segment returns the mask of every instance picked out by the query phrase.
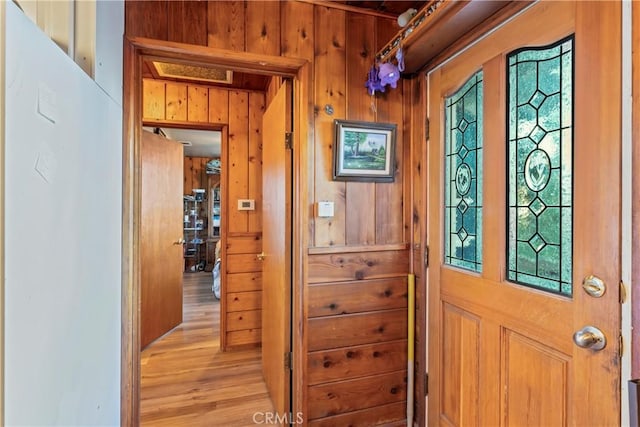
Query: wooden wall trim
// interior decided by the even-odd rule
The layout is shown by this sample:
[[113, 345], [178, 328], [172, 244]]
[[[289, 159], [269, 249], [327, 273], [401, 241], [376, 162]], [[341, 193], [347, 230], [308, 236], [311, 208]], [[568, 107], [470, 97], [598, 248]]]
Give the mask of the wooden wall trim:
[[214, 64], [221, 67], [227, 67], [236, 71], [266, 75], [276, 75], [290, 77], [295, 77], [298, 71], [307, 61], [303, 59], [234, 51], [224, 49], [158, 40], [140, 37], [128, 37], [129, 42], [144, 55], [148, 56], [152, 59], [162, 59], [169, 58], [176, 62], [185, 62], [198, 65]]
[[[308, 60], [233, 52], [199, 46], [142, 38], [125, 38], [124, 59], [123, 134], [123, 209], [122, 286], [121, 385], [121, 425], [139, 425], [140, 350], [139, 345], [139, 296], [140, 276], [138, 254], [140, 214], [140, 134], [142, 130], [142, 59], [146, 54], [164, 58], [175, 58], [182, 62], [229, 66], [236, 70], [257, 73], [299, 77], [295, 84], [300, 90], [296, 97], [298, 108], [297, 127], [294, 131], [296, 162], [294, 175], [295, 203], [293, 207], [293, 224], [296, 231], [293, 258], [294, 281], [304, 277], [304, 263], [306, 254], [302, 248], [307, 246], [307, 236], [300, 231], [306, 229], [306, 210], [302, 213], [302, 207], [306, 205], [306, 194], [302, 190], [306, 184], [304, 173], [306, 168], [300, 166], [306, 162], [307, 138], [312, 111], [308, 106], [310, 78]], [[295, 282], [293, 324], [302, 325], [304, 291], [301, 289], [303, 281]], [[297, 344], [303, 342], [304, 328], [293, 327], [294, 348], [299, 349]], [[307, 396], [302, 388], [304, 381], [296, 371], [295, 392]], [[251, 340], [255, 338], [245, 333], [233, 339], [240, 345], [243, 340]], [[294, 405], [293, 412], [300, 411], [305, 402], [298, 400]], [[301, 352], [297, 351], [296, 360], [302, 360]], [[255, 335], [259, 330], [249, 331]]]
[[330, 247], [314, 247], [308, 248], [308, 255], [326, 254], [347, 253], [365, 252], [386, 251], [400, 251], [409, 249], [409, 243], [399, 243], [395, 244], [380, 245], [360, 246], [352, 246]]
[[360, 15], [365, 15], [378, 17], [396, 21], [398, 17], [394, 15], [394, 14], [376, 11], [371, 9], [365, 9], [353, 6], [343, 3], [329, 1], [317, 0], [296, 0], [296, 2], [314, 4], [312, 5], [342, 10], [359, 14]]
[[141, 96], [135, 96], [142, 93], [141, 65], [134, 47], [130, 43], [124, 43], [123, 115], [123, 180], [122, 287], [121, 322], [122, 326], [121, 355], [121, 426], [137, 426], [139, 419], [140, 381], [140, 358], [139, 289], [140, 285], [139, 252], [140, 195], [140, 184], [139, 167], [134, 167], [141, 164], [139, 151], [141, 127], [138, 125], [142, 116]]
[[[632, 45], [633, 56], [632, 61], [632, 89], [633, 93], [632, 118], [632, 141], [633, 151], [632, 160], [633, 170], [637, 171], [640, 166], [640, 2], [632, 2], [632, 26], [633, 30]], [[632, 246], [632, 284], [633, 288], [631, 293], [632, 317], [632, 330], [640, 332], [640, 174], [634, 172], [632, 186], [633, 201], [632, 210]], [[632, 355], [632, 378], [640, 378], [640, 340], [637, 333], [632, 335], [631, 351]]]

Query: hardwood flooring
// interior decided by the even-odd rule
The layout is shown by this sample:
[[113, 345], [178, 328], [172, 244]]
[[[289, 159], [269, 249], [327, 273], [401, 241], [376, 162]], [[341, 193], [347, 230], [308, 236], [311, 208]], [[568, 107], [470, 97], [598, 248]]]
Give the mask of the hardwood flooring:
[[261, 354], [259, 348], [221, 353], [219, 345], [219, 329], [220, 307], [211, 290], [211, 273], [186, 273], [184, 277], [184, 311], [182, 324], [147, 347], [141, 354], [141, 400], [140, 404], [141, 426], [234, 426], [241, 427], [254, 425], [253, 416], [255, 412], [272, 412], [273, 408], [261, 371]]

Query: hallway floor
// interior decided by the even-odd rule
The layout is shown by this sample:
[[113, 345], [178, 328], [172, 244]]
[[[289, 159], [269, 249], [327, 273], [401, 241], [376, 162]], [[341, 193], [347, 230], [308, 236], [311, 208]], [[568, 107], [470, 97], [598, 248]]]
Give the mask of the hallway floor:
[[260, 348], [222, 353], [219, 346], [220, 305], [211, 292], [211, 273], [189, 273], [184, 275], [183, 323], [145, 349], [141, 357], [141, 425], [146, 426], [252, 426], [254, 413], [274, 411], [261, 373]]

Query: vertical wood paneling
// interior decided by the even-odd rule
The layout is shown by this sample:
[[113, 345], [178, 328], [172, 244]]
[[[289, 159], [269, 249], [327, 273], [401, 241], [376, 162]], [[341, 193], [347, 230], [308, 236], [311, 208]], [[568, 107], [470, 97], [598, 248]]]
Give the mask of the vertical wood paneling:
[[[350, 120], [367, 121], [371, 122], [375, 121], [375, 114], [372, 108], [373, 97], [368, 96], [363, 80], [372, 64], [375, 46], [375, 17], [352, 13], [348, 13], [346, 30], [348, 43], [346, 47], [347, 63], [347, 113], [346, 118]], [[367, 208], [375, 205], [375, 184], [362, 182], [347, 182], [345, 200], [346, 208], [346, 245], [371, 245], [376, 243], [376, 210]]]
[[[333, 119], [345, 117], [346, 107], [346, 89], [345, 72], [346, 68], [345, 31], [346, 16], [345, 11], [318, 6], [315, 9], [315, 33], [316, 49], [314, 73], [315, 79], [316, 110], [315, 131], [315, 201], [334, 201], [334, 218], [315, 218], [315, 246], [341, 246], [345, 244], [345, 183], [332, 181]], [[325, 112], [325, 106], [331, 106], [333, 110], [332, 116]]]
[[[402, 100], [403, 85], [400, 81], [396, 90], [388, 86], [384, 94], [381, 94], [378, 104], [378, 122], [397, 123], [396, 154], [396, 168], [395, 179], [393, 183], [376, 183], [376, 244], [398, 243], [403, 241], [404, 237], [403, 228], [403, 155], [404, 151], [402, 125], [403, 114], [402, 109], [403, 105]], [[378, 18], [377, 23], [378, 44], [390, 39], [397, 31], [392, 21]]]
[[168, 36], [168, 18], [167, 11], [169, 2], [164, 0], [158, 0], [153, 2], [142, 0], [127, 0], [125, 4], [125, 34], [130, 37], [143, 37], [161, 40], [167, 40]]
[[275, 1], [267, 0], [265, 1], [252, 1], [246, 2], [246, 15], [245, 19], [246, 25], [245, 29], [246, 35], [246, 51], [248, 52], [280, 56], [280, 1]]
[[165, 120], [165, 86], [164, 82], [145, 79], [143, 81], [143, 118], [148, 119]]
[[166, 120], [187, 121], [187, 86], [183, 84], [166, 83]]
[[207, 45], [207, 1], [168, 1], [168, 40], [175, 42], [186, 43], [196, 45]]
[[197, 86], [190, 86], [188, 88], [188, 99], [187, 120], [191, 122], [208, 122], [208, 111], [209, 103], [208, 99], [209, 93], [207, 87]]
[[209, 88], [209, 94], [208, 98], [209, 104], [209, 122], [211, 123], [228, 124], [229, 120], [229, 93], [226, 89]]
[[248, 198], [255, 200], [255, 211], [247, 211], [248, 219], [248, 232], [258, 232], [262, 230], [262, 128], [262, 118], [265, 108], [265, 97], [263, 93], [251, 92], [249, 95], [249, 105], [248, 166]]
[[248, 197], [248, 135], [248, 93], [239, 91], [229, 91], [229, 116], [228, 159], [227, 163], [229, 172], [229, 178], [227, 194], [228, 213], [227, 232], [248, 232], [247, 211], [238, 211], [237, 206], [237, 201]]
[[224, 1], [210, 0], [208, 3], [207, 18], [208, 16], [208, 46], [212, 47], [221, 48], [237, 51], [245, 51], [245, 1]]
[[314, 7], [312, 4], [293, 1], [281, 2], [281, 53], [283, 56], [303, 58], [312, 62], [314, 58]]

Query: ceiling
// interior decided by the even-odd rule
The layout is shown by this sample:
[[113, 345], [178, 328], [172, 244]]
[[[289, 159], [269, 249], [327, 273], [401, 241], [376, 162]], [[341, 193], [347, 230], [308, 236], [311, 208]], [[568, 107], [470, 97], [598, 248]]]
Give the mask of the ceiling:
[[[193, 130], [174, 128], [168, 128], [164, 127], [160, 128], [167, 138], [183, 143], [184, 151], [184, 156], [197, 157], [203, 157], [216, 158], [220, 157], [221, 145], [221, 131], [215, 131]], [[154, 128], [145, 126], [144, 129], [152, 133]]]
[[339, 3], [354, 7], [373, 10], [377, 12], [386, 13], [397, 16], [406, 11], [407, 9], [412, 8], [419, 10], [428, 2], [426, 1], [407, 1], [386, 0], [382, 1], [331, 1], [334, 3]]

